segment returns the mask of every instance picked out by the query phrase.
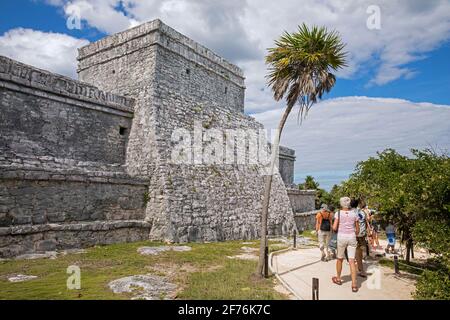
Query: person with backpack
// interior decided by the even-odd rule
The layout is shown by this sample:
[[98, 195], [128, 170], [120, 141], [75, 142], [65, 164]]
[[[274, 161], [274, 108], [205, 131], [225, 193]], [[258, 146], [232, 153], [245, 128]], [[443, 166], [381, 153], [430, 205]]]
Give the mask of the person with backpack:
[[317, 213], [316, 218], [316, 231], [318, 235], [319, 245], [320, 250], [322, 254], [321, 257], [321, 261], [327, 261], [330, 259], [329, 248], [329, 243], [331, 235], [331, 225], [332, 215], [328, 208], [327, 204], [321, 204], [321, 211]]
[[367, 275], [364, 269], [363, 258], [364, 252], [368, 252], [368, 244], [367, 240], [368, 228], [368, 224], [367, 217], [363, 209], [365, 206], [363, 202], [357, 199], [351, 200], [351, 206], [353, 210], [355, 210], [358, 217], [359, 228], [359, 232], [356, 237], [357, 242], [357, 246], [356, 250], [355, 255], [356, 262], [359, 273], [358, 274], [360, 277], [367, 278]]
[[[331, 256], [330, 259], [336, 259], [337, 253], [337, 233], [333, 231], [333, 228], [331, 228], [331, 234], [328, 248]], [[330, 210], [332, 221], [331, 219], [331, 224], [333, 227], [335, 212], [334, 207], [330, 206], [329, 208], [329, 212]]]
[[352, 286], [352, 292], [358, 292], [358, 288], [356, 278], [356, 273], [355, 256], [357, 244], [356, 235], [359, 234], [359, 224], [358, 217], [355, 211], [351, 209], [351, 199], [348, 197], [342, 197], [340, 200], [341, 209], [335, 215], [335, 220], [333, 225], [333, 229], [337, 234], [337, 238], [338, 242], [337, 245], [336, 276], [332, 277], [332, 282], [338, 285], [342, 285], [342, 281], [341, 276], [345, 249], [347, 249], [351, 274]]

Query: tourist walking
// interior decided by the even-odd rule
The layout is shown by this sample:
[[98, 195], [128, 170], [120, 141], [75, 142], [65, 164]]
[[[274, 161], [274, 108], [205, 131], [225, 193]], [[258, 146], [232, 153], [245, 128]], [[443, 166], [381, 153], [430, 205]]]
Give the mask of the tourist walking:
[[394, 254], [395, 253], [395, 249], [396, 237], [395, 227], [392, 222], [393, 221], [389, 221], [388, 225], [386, 226], [385, 231], [388, 242], [388, 244], [385, 251], [387, 252], [385, 253], [390, 253]]
[[333, 226], [333, 230], [337, 232], [337, 247], [336, 276], [332, 278], [333, 284], [342, 285], [341, 275], [345, 249], [347, 249], [352, 282], [352, 291], [357, 293], [358, 289], [356, 279], [356, 275], [355, 256], [357, 244], [356, 236], [359, 232], [359, 224], [358, 217], [355, 210], [351, 210], [351, 199], [348, 197], [344, 197], [339, 200], [341, 208], [335, 215], [335, 220]]
[[366, 235], [367, 233], [366, 242], [366, 254], [368, 258], [370, 255], [370, 245], [372, 237], [372, 228], [370, 222], [370, 212], [371, 212], [367, 205], [361, 209], [364, 213], [366, 218]]
[[330, 259], [329, 248], [330, 236], [331, 238], [332, 215], [328, 208], [327, 204], [322, 204], [320, 212], [317, 213], [316, 218], [316, 226], [315, 228], [318, 235], [319, 246], [321, 253], [321, 261], [327, 261]]
[[360, 276], [366, 279], [367, 275], [364, 269], [363, 259], [364, 253], [368, 253], [367, 233], [368, 227], [367, 216], [363, 209], [364, 205], [363, 201], [357, 199], [351, 200], [351, 206], [353, 210], [355, 210], [358, 217], [359, 228], [359, 232], [356, 237], [357, 242], [357, 246], [355, 256], [359, 276]]
[[381, 227], [377, 217], [376, 217], [374, 213], [371, 213], [369, 220], [370, 220], [371, 230], [371, 245], [374, 250], [382, 248], [379, 243], [379, 234]]

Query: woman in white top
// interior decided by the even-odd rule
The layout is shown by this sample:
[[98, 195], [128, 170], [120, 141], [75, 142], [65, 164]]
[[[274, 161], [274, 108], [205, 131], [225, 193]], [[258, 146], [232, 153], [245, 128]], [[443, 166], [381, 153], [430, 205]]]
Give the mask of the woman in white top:
[[331, 279], [335, 284], [342, 285], [341, 275], [345, 249], [347, 249], [352, 281], [352, 291], [357, 293], [358, 289], [356, 279], [355, 255], [357, 244], [356, 236], [359, 232], [359, 226], [357, 213], [350, 208], [351, 199], [348, 197], [344, 197], [340, 199], [341, 210], [338, 210], [335, 215], [335, 219], [333, 229], [337, 234], [337, 254], [336, 269], [337, 275]]

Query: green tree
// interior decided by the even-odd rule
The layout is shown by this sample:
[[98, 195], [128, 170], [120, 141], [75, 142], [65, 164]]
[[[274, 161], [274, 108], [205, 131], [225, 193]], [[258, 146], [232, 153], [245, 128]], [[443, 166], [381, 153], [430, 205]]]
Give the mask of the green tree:
[[447, 203], [446, 207], [447, 211], [446, 215], [441, 215], [441, 213], [433, 214], [427, 213], [427, 218], [418, 221], [412, 228], [412, 233], [414, 241], [422, 247], [426, 248], [435, 256], [431, 259], [436, 270], [426, 270], [419, 279], [416, 286], [415, 298], [420, 299], [441, 299], [450, 300], [450, 210], [447, 197]]
[[409, 158], [399, 154], [394, 150], [388, 149], [358, 164], [355, 171], [347, 181], [343, 183], [340, 189], [340, 193], [365, 199], [370, 205], [376, 207], [386, 220], [391, 220], [396, 223], [402, 234], [402, 238], [406, 243], [407, 251], [406, 260], [409, 262], [413, 246], [412, 228], [420, 221], [437, 219], [446, 220], [450, 218], [448, 214], [450, 178], [449, 156], [435, 154], [430, 150], [421, 151], [417, 150], [411, 150], [413, 157]]
[[315, 181], [314, 177], [307, 175], [305, 179], [305, 182], [301, 184], [299, 184], [299, 189], [304, 190], [314, 190], [319, 189], [319, 183]]
[[322, 204], [326, 204], [329, 206], [334, 206], [332, 203], [331, 195], [326, 190], [319, 188], [318, 188], [316, 192], [315, 205], [316, 209], [319, 209]]
[[310, 109], [324, 93], [329, 92], [336, 82], [333, 72], [345, 66], [345, 57], [344, 46], [339, 35], [336, 31], [329, 31], [324, 27], [314, 26], [310, 28], [302, 23], [297, 32], [291, 33], [286, 32], [275, 43], [275, 47], [269, 49], [269, 53], [266, 57], [266, 62], [269, 66], [268, 82], [272, 89], [276, 101], [286, 98], [286, 107], [279, 123], [277, 133], [273, 145], [270, 171], [266, 179], [264, 193], [261, 222], [261, 235], [260, 254], [257, 271], [262, 277], [264, 273], [264, 263], [265, 249], [267, 245], [267, 225], [270, 194], [276, 158], [282, 131], [289, 115], [295, 105], [299, 104], [299, 117], [302, 121]]
[[428, 270], [423, 273], [417, 284], [415, 297], [422, 299], [450, 299], [450, 160], [447, 154], [440, 155], [430, 150], [411, 150], [412, 157], [405, 157], [390, 148], [368, 159], [359, 163], [349, 179], [331, 190], [331, 197], [333, 202], [338, 202], [339, 197], [348, 196], [362, 198], [372, 207], [376, 208], [385, 220], [391, 220], [396, 224], [402, 235], [402, 241], [406, 241], [406, 261], [409, 262], [413, 254], [413, 243], [418, 244], [434, 253], [433, 264], [433, 270]]
[[335, 208], [339, 208], [339, 199], [343, 196], [342, 189], [341, 185], [337, 185], [335, 184], [330, 191], [329, 196], [330, 200], [329, 201], [329, 205], [333, 206]]
[[319, 188], [320, 184], [319, 183], [315, 181], [314, 177], [307, 175], [304, 183], [298, 185], [299, 189], [302, 190], [316, 190], [315, 205], [315, 209], [319, 209], [322, 203], [323, 204], [331, 205], [331, 197], [329, 193], [325, 190], [321, 188]]

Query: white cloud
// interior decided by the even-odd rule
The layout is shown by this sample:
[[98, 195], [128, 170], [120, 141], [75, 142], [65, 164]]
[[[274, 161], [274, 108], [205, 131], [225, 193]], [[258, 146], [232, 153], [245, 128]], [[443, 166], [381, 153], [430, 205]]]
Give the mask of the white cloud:
[[11, 30], [0, 36], [0, 54], [25, 63], [60, 74], [76, 78], [76, 64], [77, 48], [89, 43], [87, 40], [79, 39], [63, 34], [55, 33], [49, 33], [28, 29], [18, 28]]
[[[123, 30], [138, 23], [159, 18], [174, 28], [215, 51], [243, 68], [247, 78], [247, 110], [251, 112], [265, 111], [273, 108], [271, 92], [266, 88], [264, 59], [265, 51], [284, 30], [294, 31], [299, 23], [324, 25], [340, 32], [349, 52], [349, 66], [337, 74], [344, 78], [353, 78], [368, 73], [372, 80], [366, 85], [383, 85], [400, 78], [410, 79], [418, 73], [407, 66], [410, 63], [423, 58], [425, 54], [449, 39], [450, 33], [450, 20], [447, 15], [450, 10], [450, 0], [406, 0], [326, 0], [322, 1], [310, 0], [285, 0], [273, 1], [247, 0], [219, 0], [215, 1], [189, 0], [157, 0], [151, 1], [129, 0], [66, 0], [63, 5], [67, 15], [75, 8], [80, 11], [81, 17], [91, 26], [108, 33], [112, 33]], [[370, 5], [380, 6], [381, 18], [381, 30], [369, 30], [366, 25], [369, 15], [366, 11]]]
[[73, 0], [64, 2], [62, 6], [67, 17], [75, 12], [89, 25], [107, 33], [113, 33], [121, 31], [143, 22], [158, 18], [186, 35], [211, 48], [223, 56], [235, 62], [256, 57], [258, 53], [257, 43], [248, 38], [241, 21], [244, 17], [244, 11], [241, 9], [247, 5], [245, 1], [218, 0], [213, 2], [197, 0], [138, 1], [134, 0]]
[[[44, 0], [44, 2], [50, 5], [56, 6], [60, 6], [64, 5], [64, 0]], [[32, 0], [35, 1], [37, 0]]]
[[[337, 183], [352, 171], [357, 162], [366, 159], [387, 148], [393, 148], [402, 153], [407, 154], [411, 148], [424, 148], [431, 147], [441, 150], [450, 151], [450, 106], [436, 105], [429, 103], [416, 103], [400, 99], [371, 98], [367, 97], [346, 97], [322, 101], [312, 108], [306, 120], [299, 126], [295, 112], [290, 115], [283, 134], [281, 143], [296, 150], [297, 160], [295, 166], [295, 171], [298, 177], [305, 173], [316, 173], [320, 175], [335, 176], [325, 183], [329, 186], [333, 183]], [[282, 113], [282, 108], [253, 115], [259, 121], [265, 125], [266, 129], [276, 128]]]
[[69, 1], [64, 4], [64, 9], [66, 16], [72, 16], [74, 13], [90, 25], [105, 33], [115, 33], [127, 29], [136, 25], [136, 21], [132, 18], [128, 17], [119, 9], [120, 1], [116, 0], [72, 0], [74, 1]]
[[[349, 51], [349, 67], [338, 74], [341, 78], [356, 78], [362, 75], [369, 75], [372, 79], [367, 85], [383, 85], [400, 78], [410, 79], [418, 73], [409, 64], [414, 61], [426, 58], [427, 54], [449, 39], [450, 33], [450, 0], [411, 0], [407, 1], [381, 0], [304, 0], [261, 1], [257, 0], [219, 0], [214, 2], [197, 0], [160, 0], [148, 1], [126, 0], [44, 0], [63, 8], [67, 15], [77, 9], [85, 23], [107, 33], [118, 32], [145, 21], [161, 18], [164, 22], [242, 67], [246, 76], [246, 111], [255, 114], [256, 118], [270, 128], [276, 126], [283, 102], [275, 103], [265, 81], [266, 67], [264, 63], [265, 51], [284, 30], [294, 31], [299, 23], [324, 25], [340, 31]], [[377, 151], [390, 147], [406, 153], [412, 147], [422, 148], [432, 145], [450, 149], [449, 140], [450, 108], [395, 99], [385, 99], [361, 97], [348, 97], [323, 101], [315, 106], [309, 117], [300, 128], [296, 123], [296, 115], [292, 115], [285, 132], [283, 143], [296, 149], [298, 158], [296, 165], [296, 173], [323, 171], [329, 176], [342, 177], [342, 173], [352, 170], [356, 161], [365, 159]], [[56, 33], [48, 33], [21, 28], [12, 30], [0, 37], [0, 53], [24, 62], [59, 73], [75, 77], [76, 63], [76, 48], [85, 45], [87, 41]], [[370, 30], [366, 28], [367, 7], [374, 4], [381, 8], [381, 30]]]

